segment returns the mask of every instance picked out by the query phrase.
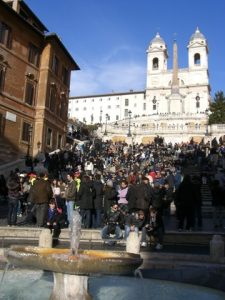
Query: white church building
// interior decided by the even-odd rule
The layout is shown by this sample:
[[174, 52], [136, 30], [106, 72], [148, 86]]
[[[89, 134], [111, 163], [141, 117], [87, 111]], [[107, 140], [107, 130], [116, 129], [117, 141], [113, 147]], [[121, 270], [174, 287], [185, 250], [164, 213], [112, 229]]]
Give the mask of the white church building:
[[146, 89], [143, 91], [132, 91], [126, 92], [84, 96], [80, 97], [71, 97], [69, 101], [69, 118], [74, 118], [87, 124], [101, 123], [98, 134], [103, 136], [105, 139], [122, 140], [129, 142], [141, 142], [146, 143], [152, 141], [156, 135], [163, 136], [166, 142], [184, 142], [193, 139], [199, 142], [203, 139], [209, 139], [210, 132], [210, 126], [208, 126], [208, 118], [210, 98], [210, 90], [208, 66], [208, 47], [206, 38], [198, 28], [191, 36], [187, 46], [188, 58], [188, 64], [187, 68], [179, 68], [178, 63], [178, 50], [176, 41], [174, 41], [173, 48], [173, 69], [167, 69], [168, 56], [167, 45], [161, 36], [157, 33], [150, 43], [147, 50], [147, 68]]

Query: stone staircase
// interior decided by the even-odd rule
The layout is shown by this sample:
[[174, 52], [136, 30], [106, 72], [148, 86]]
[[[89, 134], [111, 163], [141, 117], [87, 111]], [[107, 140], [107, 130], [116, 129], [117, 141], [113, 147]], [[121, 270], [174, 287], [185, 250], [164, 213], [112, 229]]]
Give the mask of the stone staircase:
[[13, 161], [19, 159], [21, 155], [14, 145], [13, 145], [5, 138], [0, 136], [0, 165], [3, 165]]
[[208, 216], [212, 215], [212, 209], [213, 211], [212, 204], [212, 197], [210, 189], [208, 184], [206, 183], [201, 185], [201, 190], [202, 206], [202, 212], [203, 214]]
[[[225, 237], [224, 232], [204, 231], [180, 232], [170, 230], [172, 231], [166, 231], [164, 238], [164, 242], [165, 246], [189, 246], [205, 247], [209, 248], [210, 241], [211, 241], [214, 234], [220, 234], [224, 240]], [[41, 232], [44, 228], [30, 227], [16, 226], [14, 227], [0, 226], [0, 248], [9, 247], [7, 246], [13, 243], [16, 244], [24, 243], [28, 245], [34, 244], [38, 246], [39, 237]], [[86, 248], [91, 248], [95, 245], [101, 245], [104, 247], [105, 244], [101, 237], [100, 229], [82, 229], [81, 232], [80, 243], [86, 244]], [[70, 240], [70, 236], [68, 228], [62, 229], [59, 238], [59, 244], [65, 244], [69, 247]], [[121, 240], [119, 244], [121, 246], [125, 246], [126, 242], [125, 240]], [[141, 235], [141, 231], [139, 234]]]

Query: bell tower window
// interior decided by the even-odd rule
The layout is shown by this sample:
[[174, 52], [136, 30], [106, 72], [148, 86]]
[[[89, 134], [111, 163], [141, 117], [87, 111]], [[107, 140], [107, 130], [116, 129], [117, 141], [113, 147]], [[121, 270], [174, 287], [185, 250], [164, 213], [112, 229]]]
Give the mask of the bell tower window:
[[154, 70], [158, 69], [159, 65], [159, 61], [158, 58], [154, 58], [153, 61], [153, 66], [152, 66]]
[[199, 53], [196, 53], [194, 56], [194, 64], [196, 65], [200, 65], [201, 63], [201, 58]]

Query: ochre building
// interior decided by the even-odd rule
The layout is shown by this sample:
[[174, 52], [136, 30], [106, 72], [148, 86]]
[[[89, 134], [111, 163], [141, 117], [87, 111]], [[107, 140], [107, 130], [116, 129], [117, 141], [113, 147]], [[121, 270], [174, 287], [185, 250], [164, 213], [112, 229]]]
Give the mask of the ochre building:
[[47, 29], [38, 18], [22, 0], [6, 1], [0, 0], [0, 135], [7, 139], [17, 147], [20, 152], [34, 156], [40, 151], [51, 151], [64, 146], [66, 138], [68, 103], [71, 71], [80, 69], [56, 34], [54, 33], [48, 33]]

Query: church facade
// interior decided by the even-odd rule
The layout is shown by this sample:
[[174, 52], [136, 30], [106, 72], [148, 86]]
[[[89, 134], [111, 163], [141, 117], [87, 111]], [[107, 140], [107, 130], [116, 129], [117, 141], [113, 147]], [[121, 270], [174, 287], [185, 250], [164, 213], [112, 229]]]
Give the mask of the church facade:
[[191, 36], [187, 46], [188, 58], [188, 66], [185, 68], [179, 68], [178, 61], [178, 49], [176, 41], [174, 41], [173, 48], [173, 68], [168, 70], [168, 52], [166, 43], [158, 33], [151, 41], [147, 50], [147, 68], [146, 89], [142, 91], [123, 93], [116, 93], [84, 96], [80, 97], [71, 97], [69, 101], [69, 117], [77, 119], [88, 124], [101, 123], [101, 130], [98, 131], [102, 133], [108, 138], [110, 137], [116, 140], [127, 140], [127, 137], [134, 135], [138, 142], [147, 142], [153, 139], [157, 135], [163, 136], [167, 141], [180, 142], [193, 138], [200, 141], [202, 137], [208, 134], [208, 117], [210, 98], [210, 90], [208, 66], [208, 47], [206, 38], [198, 28]]

